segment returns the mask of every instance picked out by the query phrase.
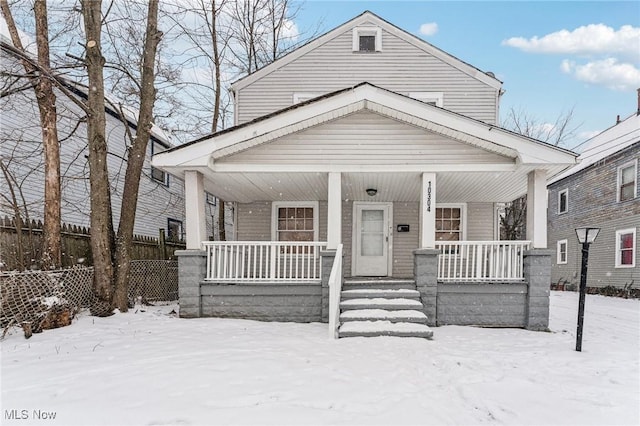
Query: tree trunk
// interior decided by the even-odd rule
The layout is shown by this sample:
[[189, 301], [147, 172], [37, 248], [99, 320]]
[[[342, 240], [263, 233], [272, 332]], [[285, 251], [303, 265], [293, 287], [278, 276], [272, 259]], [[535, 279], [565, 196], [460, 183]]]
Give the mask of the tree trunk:
[[87, 120], [87, 130], [89, 154], [88, 158], [90, 175], [91, 207], [90, 217], [91, 225], [90, 235], [94, 269], [94, 292], [96, 300], [91, 308], [91, 314], [98, 316], [107, 316], [112, 314], [113, 282], [112, 246], [113, 234], [109, 180], [107, 161], [106, 118], [105, 114], [103, 69], [105, 62], [101, 49], [101, 0], [85, 0], [81, 1], [86, 39], [86, 62], [89, 86], [87, 104], [90, 111]]
[[153, 119], [153, 107], [155, 102], [156, 92], [154, 85], [156, 52], [162, 33], [158, 31], [158, 0], [149, 0], [145, 41], [142, 62], [142, 71], [140, 101], [140, 108], [137, 125], [136, 135], [128, 153], [126, 173], [122, 199], [120, 219], [116, 241], [116, 279], [115, 304], [120, 311], [124, 312], [128, 311], [128, 287], [129, 283], [133, 234], [140, 179], [145, 158]]
[[[34, 12], [35, 20], [38, 68], [26, 61], [22, 61], [25, 71], [37, 81], [34, 89], [39, 110], [44, 156], [44, 195], [45, 199], [42, 262], [42, 268], [47, 269], [60, 268], [62, 263], [61, 252], [61, 195], [60, 172], [60, 158], [57, 125], [56, 98], [51, 80], [39, 70], [50, 71], [50, 56], [48, 34], [48, 21], [46, 0], [34, 2]], [[0, 8], [5, 19], [14, 47], [20, 51], [25, 52], [13, 18], [7, 0], [0, 0]]]

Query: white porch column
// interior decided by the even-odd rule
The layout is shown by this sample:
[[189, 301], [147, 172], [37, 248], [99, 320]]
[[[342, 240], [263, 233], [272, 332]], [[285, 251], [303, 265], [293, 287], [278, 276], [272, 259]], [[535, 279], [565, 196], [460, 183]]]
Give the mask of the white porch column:
[[436, 199], [436, 173], [422, 173], [422, 186], [420, 198], [420, 248], [426, 248], [435, 249], [435, 221]]
[[203, 176], [200, 172], [194, 171], [185, 171], [184, 181], [185, 187], [186, 230], [186, 249], [201, 249], [201, 242], [206, 240], [205, 197]]
[[547, 248], [547, 203], [546, 170], [534, 170], [528, 173], [527, 206], [526, 231], [528, 241], [529, 239], [532, 243], [532, 248]]
[[328, 175], [328, 193], [327, 224], [327, 249], [331, 250], [335, 250], [341, 242], [342, 226], [342, 218], [341, 209], [342, 205], [341, 188], [341, 173], [337, 172], [330, 172]]

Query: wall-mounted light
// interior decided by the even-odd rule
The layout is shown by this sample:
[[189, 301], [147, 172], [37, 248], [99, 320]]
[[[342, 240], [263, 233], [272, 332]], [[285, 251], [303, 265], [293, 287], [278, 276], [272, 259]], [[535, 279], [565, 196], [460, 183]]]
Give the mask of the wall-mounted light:
[[365, 190], [368, 195], [373, 197], [374, 196], [377, 194], [377, 189], [374, 188], [370, 188]]

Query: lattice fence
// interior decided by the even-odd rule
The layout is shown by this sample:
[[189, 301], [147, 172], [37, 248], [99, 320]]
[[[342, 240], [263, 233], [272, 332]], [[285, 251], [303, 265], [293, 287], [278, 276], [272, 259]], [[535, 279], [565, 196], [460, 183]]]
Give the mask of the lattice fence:
[[[68, 325], [76, 314], [82, 309], [90, 307], [94, 300], [92, 287], [93, 277], [93, 268], [78, 267], [57, 271], [33, 271], [0, 275], [0, 328], [5, 331], [12, 326], [21, 326], [25, 331], [25, 336], [47, 329]], [[177, 300], [178, 288], [178, 268], [177, 261], [149, 260], [151, 261], [132, 261], [131, 276], [129, 286], [129, 304], [140, 303], [146, 304]]]

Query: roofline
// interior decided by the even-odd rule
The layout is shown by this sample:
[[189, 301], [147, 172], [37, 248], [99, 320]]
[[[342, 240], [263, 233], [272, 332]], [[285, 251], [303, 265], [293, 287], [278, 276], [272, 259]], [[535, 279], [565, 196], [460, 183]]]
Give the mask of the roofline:
[[[281, 67], [304, 55], [314, 48], [326, 43], [336, 37], [349, 27], [356, 21], [366, 16], [369, 16], [380, 21], [389, 28], [386, 29], [420, 49], [432, 54], [447, 62], [454, 62], [450, 64], [461, 71], [497, 89], [502, 87], [503, 82], [472, 65], [450, 54], [426, 41], [387, 21], [369, 10], [365, 10], [363, 13], [311, 40], [301, 46], [250, 74], [240, 78], [230, 84], [230, 90], [234, 93], [238, 90], [242, 89], [253, 82], [267, 75]], [[472, 70], [478, 73], [471, 72]]]

